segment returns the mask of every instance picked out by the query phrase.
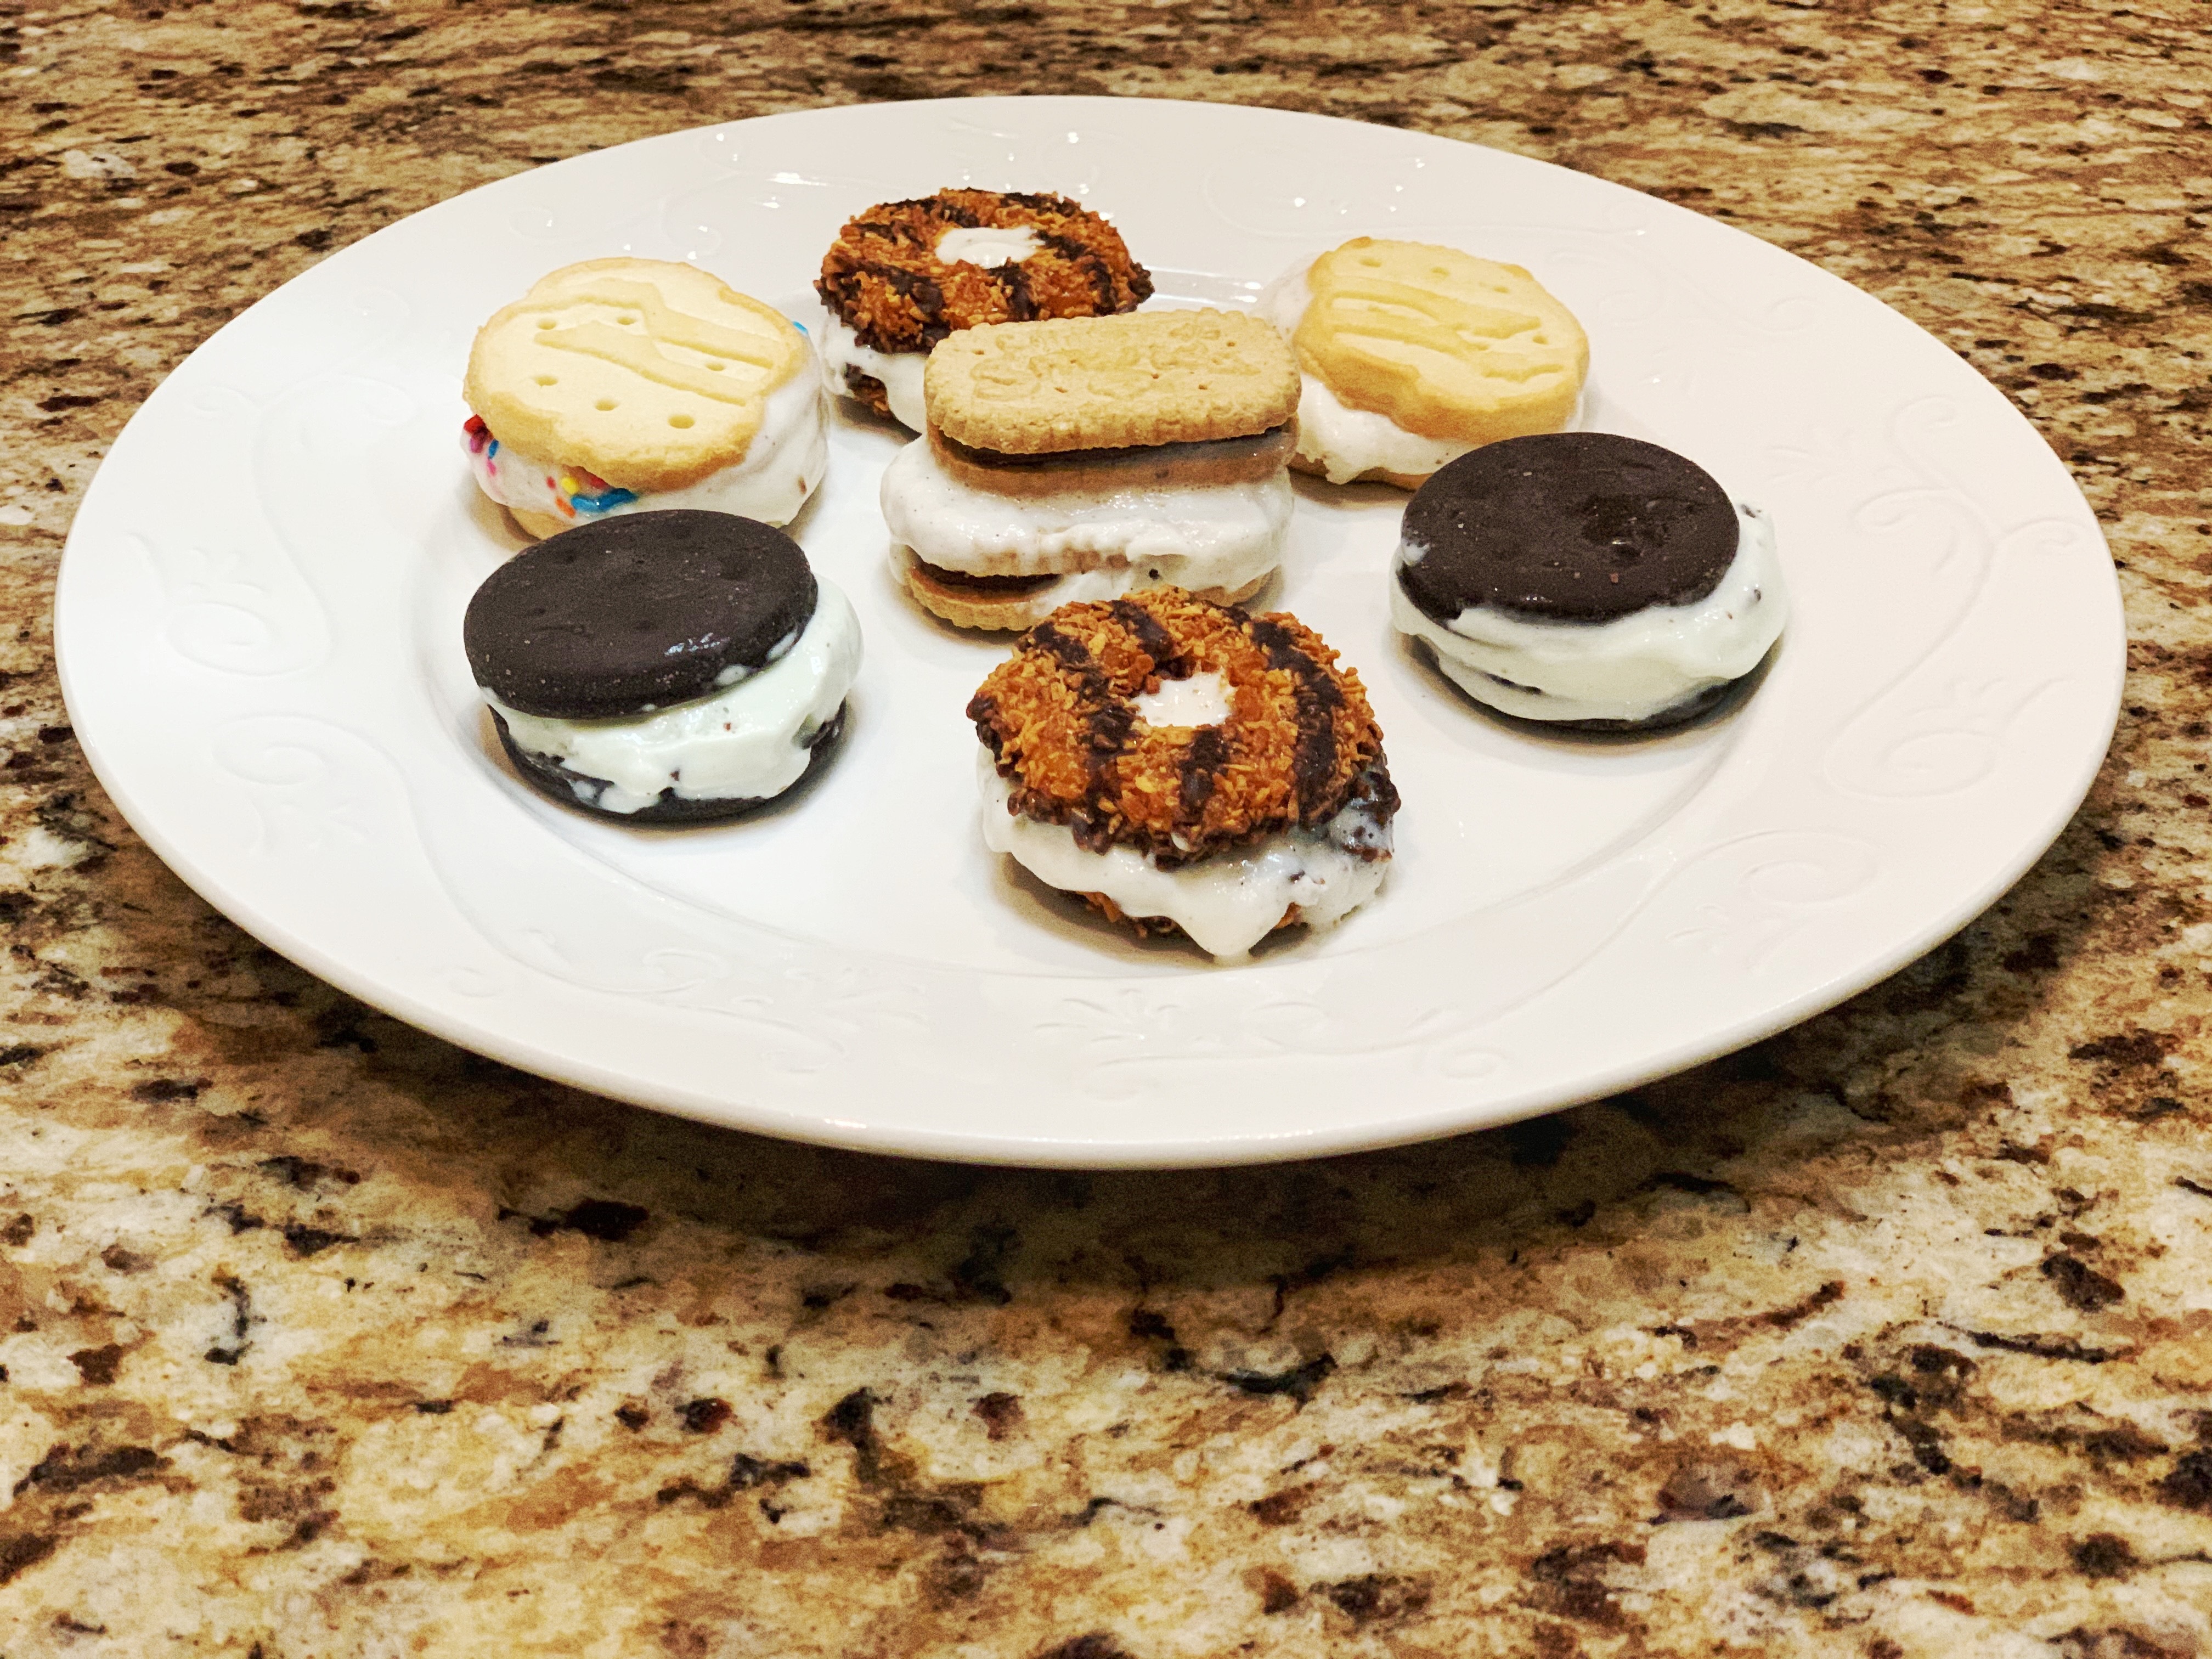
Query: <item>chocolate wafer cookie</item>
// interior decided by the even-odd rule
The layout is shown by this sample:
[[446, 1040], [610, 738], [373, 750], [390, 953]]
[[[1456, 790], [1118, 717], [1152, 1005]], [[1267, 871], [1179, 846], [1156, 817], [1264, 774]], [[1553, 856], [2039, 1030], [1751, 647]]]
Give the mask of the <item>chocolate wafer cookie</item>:
[[470, 601], [462, 643], [503, 746], [526, 781], [562, 804], [634, 823], [691, 822], [737, 816], [787, 790], [828, 752], [842, 728], [861, 650], [857, 620], [842, 592], [816, 577], [799, 548], [775, 528], [724, 514], [678, 511], [627, 515], [551, 536], [494, 572]]

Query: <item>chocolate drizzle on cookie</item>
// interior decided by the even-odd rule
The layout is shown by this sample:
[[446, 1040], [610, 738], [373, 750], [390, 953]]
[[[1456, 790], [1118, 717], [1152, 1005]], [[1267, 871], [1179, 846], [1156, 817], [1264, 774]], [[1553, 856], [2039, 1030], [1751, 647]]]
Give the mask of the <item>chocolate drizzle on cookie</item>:
[[[984, 324], [1129, 312], [1152, 296], [1152, 283], [1109, 223], [1069, 198], [1047, 194], [949, 189], [934, 196], [878, 204], [847, 223], [825, 256], [816, 289], [823, 301], [868, 349], [893, 354], [925, 352], [952, 331]], [[966, 260], [939, 258], [935, 249], [947, 231], [988, 228], [1030, 231], [1038, 248], [1025, 259], [985, 267]]]
[[1189, 663], [1165, 628], [1146, 607], [1126, 599], [1108, 601], [1107, 609], [1117, 623], [1129, 632], [1141, 650], [1153, 661], [1153, 672], [1164, 678], [1187, 678], [1192, 671]]
[[1404, 514], [1403, 539], [1408, 552], [1397, 576], [1407, 597], [1430, 618], [1448, 624], [1469, 608], [1487, 608], [1528, 617], [1566, 622], [1604, 622], [1650, 607], [1689, 605], [1713, 592], [1736, 556], [1740, 532], [1736, 511], [1719, 483], [1693, 462], [1654, 444], [1607, 433], [1560, 433], [1516, 438], [1486, 446], [1451, 462], [1423, 484]]
[[921, 272], [876, 259], [860, 263], [855, 275], [878, 283], [896, 297], [888, 319], [855, 325], [855, 331], [862, 344], [883, 351], [925, 349], [952, 331], [945, 319], [945, 295], [937, 283]]
[[1333, 799], [1337, 748], [1334, 713], [1343, 703], [1343, 693], [1325, 665], [1316, 662], [1296, 639], [1273, 617], [1261, 617], [1248, 624], [1252, 638], [1266, 651], [1269, 668], [1288, 672], [1295, 680], [1297, 737], [1293, 751], [1292, 775], [1297, 786], [1302, 822], [1310, 826], [1334, 814], [1340, 804]]
[[[1289, 830], [1320, 826], [1355, 800], [1368, 804], [1385, 825], [1396, 806], [1377, 728], [1356, 672], [1337, 666], [1335, 653], [1294, 617], [1279, 612], [1260, 616], [1164, 586], [1109, 602], [1069, 604], [1019, 637], [1012, 657], [988, 677], [966, 711], [1012, 788], [1011, 809], [1036, 820], [1064, 825], [1087, 852], [1131, 846], [1168, 870]], [[1218, 673], [1231, 696], [1231, 713], [1217, 725], [1152, 726], [1140, 715], [1135, 701], [1170, 680]]]
[[1008, 319], [1016, 321], [1032, 320], [1038, 316], [1037, 306], [1030, 293], [1028, 279], [1020, 263], [1007, 261], [988, 270], [988, 273], [999, 284], [1004, 294]]

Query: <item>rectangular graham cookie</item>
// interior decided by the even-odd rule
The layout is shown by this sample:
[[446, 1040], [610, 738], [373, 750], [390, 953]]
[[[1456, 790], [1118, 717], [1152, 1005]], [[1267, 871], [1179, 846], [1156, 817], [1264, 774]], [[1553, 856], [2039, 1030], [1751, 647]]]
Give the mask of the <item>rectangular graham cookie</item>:
[[958, 444], [1011, 455], [1198, 442], [1254, 435], [1285, 424], [1296, 414], [1300, 381], [1296, 360], [1278, 330], [1255, 316], [1217, 310], [1177, 310], [985, 325], [954, 332], [933, 350], [925, 373], [925, 401], [929, 425]]

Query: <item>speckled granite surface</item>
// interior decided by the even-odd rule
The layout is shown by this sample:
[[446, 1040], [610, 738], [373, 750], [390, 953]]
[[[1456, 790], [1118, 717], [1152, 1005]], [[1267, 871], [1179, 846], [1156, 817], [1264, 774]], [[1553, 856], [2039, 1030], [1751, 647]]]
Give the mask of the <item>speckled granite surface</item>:
[[[1007, 1656], [1860, 1654], [2145, 1659], [2212, 1652], [2212, 1109], [2203, 1073], [2212, 930], [2203, 878], [2212, 645], [2203, 625], [2212, 308], [2212, 64], [2200, 4], [1887, 3], [1039, 5], [146, 3], [0, 7], [6, 446], [0, 452], [0, 1654]], [[48, 658], [47, 597], [70, 508], [108, 440], [160, 375], [226, 318], [326, 251], [461, 188], [558, 155], [706, 120], [857, 98], [1074, 89], [1271, 102], [1452, 133], [1559, 161], [1718, 213], [1875, 290], [2006, 386], [2073, 465], [2112, 538], [2138, 645], [2126, 719], [2090, 804], [2039, 867], [1960, 939], [1844, 1008], [1723, 1065], [1548, 1120], [1415, 1151], [1249, 1172], [1078, 1177], [897, 1164], [754, 1141], [586, 1098], [470, 1058], [358, 1007], [254, 945], [171, 878], [108, 807], [71, 744]]]

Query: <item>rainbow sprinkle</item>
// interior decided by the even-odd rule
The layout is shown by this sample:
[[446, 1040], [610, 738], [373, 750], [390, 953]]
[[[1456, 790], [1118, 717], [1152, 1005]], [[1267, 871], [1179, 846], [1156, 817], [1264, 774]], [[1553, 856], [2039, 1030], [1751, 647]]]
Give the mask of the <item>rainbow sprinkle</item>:
[[[604, 514], [639, 499], [636, 492], [617, 487], [584, 468], [563, 468], [556, 474], [546, 475], [544, 482], [556, 498], [554, 505], [562, 516], [572, 520]], [[464, 428], [470, 454], [483, 457], [488, 476], [497, 476], [500, 443], [480, 416], [472, 414], [465, 421]]]
[[565, 516], [601, 514], [638, 499], [635, 492], [611, 486], [606, 481], [580, 467], [561, 471], [556, 489], [562, 498], [561, 509]]
[[469, 452], [473, 456], [481, 454], [483, 458], [488, 476], [496, 476], [498, 470], [495, 459], [501, 446], [481, 417], [471, 414], [463, 424]]

